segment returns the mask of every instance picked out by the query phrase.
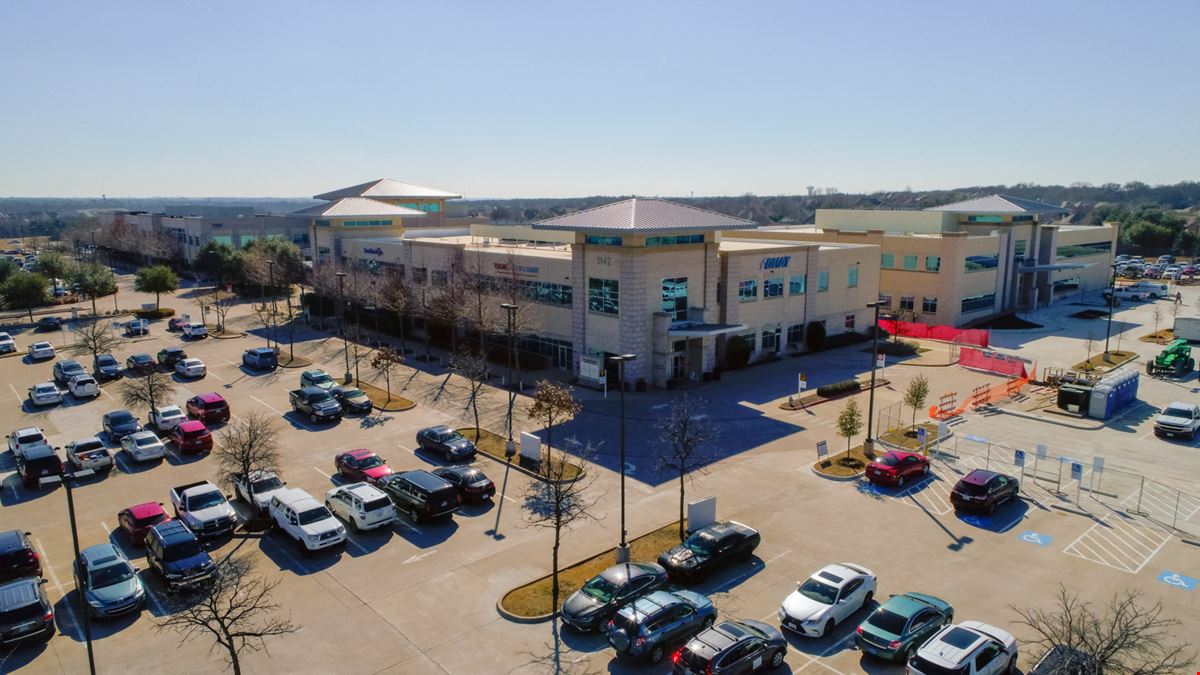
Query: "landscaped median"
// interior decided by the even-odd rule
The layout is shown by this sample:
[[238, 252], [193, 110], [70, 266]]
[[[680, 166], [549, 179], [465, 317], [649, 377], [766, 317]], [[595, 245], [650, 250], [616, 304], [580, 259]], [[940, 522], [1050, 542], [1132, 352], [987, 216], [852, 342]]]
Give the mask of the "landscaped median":
[[[804, 409], [821, 403], [870, 390], [871, 386], [869, 378], [864, 380], [847, 380], [821, 386], [813, 393], [798, 398], [790, 397], [779, 405], [781, 409], [791, 411]], [[875, 387], [884, 387], [891, 383], [888, 379], [876, 378]]]
[[[553, 607], [551, 594], [552, 576], [548, 575], [507, 592], [496, 606], [502, 615], [511, 620], [529, 623], [549, 620], [557, 609]], [[559, 573], [560, 603], [577, 590], [588, 580], [616, 563], [615, 546], [584, 560], [562, 568]], [[677, 521], [663, 527], [629, 541], [631, 549], [631, 561], [656, 561], [659, 554], [679, 544]]]
[[1083, 362], [1075, 364], [1071, 369], [1078, 372], [1090, 372], [1097, 371], [1112, 370], [1136, 358], [1138, 354], [1128, 351], [1111, 351], [1095, 355]]
[[416, 407], [416, 403], [406, 398], [393, 394], [389, 396], [388, 391], [358, 380], [356, 386], [363, 391], [372, 402], [376, 410], [387, 412], [396, 412], [409, 410]]
[[[475, 443], [477, 450], [501, 462], [509, 461], [505, 454], [506, 438], [485, 429], [478, 430], [473, 427], [464, 427], [456, 430], [463, 436]], [[533, 477], [545, 480], [547, 472], [542, 462], [536, 465], [523, 459], [518, 455], [518, 468]], [[555, 475], [565, 481], [575, 480], [582, 471], [580, 466], [567, 462], [562, 471], [554, 471]]]
[[[887, 447], [880, 447], [884, 444], [909, 451], [918, 452], [923, 450], [914, 426], [886, 431], [875, 440], [881, 442], [872, 453], [867, 453], [861, 444], [850, 448], [849, 452], [843, 451], [830, 454], [828, 458], [815, 462], [811, 469], [818, 475], [836, 480], [854, 480], [865, 472], [866, 466], [878, 456], [881, 450], [886, 451]], [[928, 423], [921, 423], [915, 426], [926, 430], [926, 448], [933, 447], [937, 440], [938, 428], [936, 424]]]

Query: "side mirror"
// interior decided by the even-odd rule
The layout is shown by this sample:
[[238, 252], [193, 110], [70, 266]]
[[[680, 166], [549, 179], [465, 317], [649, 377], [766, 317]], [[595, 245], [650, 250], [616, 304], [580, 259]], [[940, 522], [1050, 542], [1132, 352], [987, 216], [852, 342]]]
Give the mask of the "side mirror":
[[160, 502], [158, 502], [159, 507], [160, 506], [164, 506], [164, 503]]
[[25, 534], [24, 535], [28, 537], [28, 536], [32, 536], [32, 533], [27, 531], [23, 533]]
[[48, 582], [45, 578], [41, 578], [40, 580], [39, 578], [38, 584], [41, 585], [47, 584]]

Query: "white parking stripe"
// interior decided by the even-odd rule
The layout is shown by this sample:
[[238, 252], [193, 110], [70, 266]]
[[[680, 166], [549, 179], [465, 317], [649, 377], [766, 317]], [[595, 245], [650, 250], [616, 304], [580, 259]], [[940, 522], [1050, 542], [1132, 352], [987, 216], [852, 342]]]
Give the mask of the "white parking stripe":
[[16, 400], [20, 401], [22, 398], [18, 392], [15, 388], [10, 382], [8, 385], [12, 391]]
[[258, 398], [252, 395], [251, 394], [250, 398], [279, 415], [283, 415], [283, 413], [277, 409]]
[[143, 587], [147, 600], [152, 604], [154, 612], [156, 616], [165, 616], [168, 614], [163, 603], [156, 597], [149, 584], [143, 583]]
[[50, 564], [43, 545], [39, 539], [34, 538], [34, 542], [37, 548], [43, 564], [43, 570], [49, 573], [49, 578], [53, 585], [52, 588], [57, 592], [61, 592], [62, 586], [53, 568]]
[[224, 381], [224, 378], [223, 378], [212, 371], [207, 371], [207, 373], [206, 374], [216, 378], [219, 380]]
[[328, 479], [329, 478], [331, 478], [331, 474], [325, 472], [318, 468], [314, 466], [315, 467], [312, 467], [314, 471], [316, 471]]

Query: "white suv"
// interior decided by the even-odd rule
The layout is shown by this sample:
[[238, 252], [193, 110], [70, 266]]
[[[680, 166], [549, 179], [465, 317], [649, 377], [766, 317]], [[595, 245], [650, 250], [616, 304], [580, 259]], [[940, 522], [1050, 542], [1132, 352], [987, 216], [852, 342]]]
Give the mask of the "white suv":
[[305, 553], [341, 544], [346, 540], [346, 530], [329, 510], [305, 491], [296, 488], [281, 491], [272, 497], [268, 511], [278, 527], [296, 542]]
[[328, 509], [347, 523], [356, 531], [368, 530], [389, 525], [395, 520], [395, 509], [389, 497], [380, 490], [363, 482], [334, 487], [326, 493], [325, 504]]
[[1008, 632], [985, 623], [974, 621], [965, 621], [959, 624], [946, 626], [922, 645], [908, 662], [907, 673], [921, 675], [942, 675], [949, 672], [958, 675], [999, 675], [1003, 673], [1015, 673], [1018, 651], [1015, 638]]

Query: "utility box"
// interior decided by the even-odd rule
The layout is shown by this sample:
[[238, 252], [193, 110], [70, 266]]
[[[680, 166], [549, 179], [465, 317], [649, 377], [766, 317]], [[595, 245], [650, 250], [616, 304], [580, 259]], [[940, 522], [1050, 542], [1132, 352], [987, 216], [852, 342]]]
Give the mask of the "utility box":
[[1192, 342], [1200, 341], [1200, 317], [1176, 317], [1173, 331], [1175, 339], [1183, 339]]
[[1081, 384], [1063, 384], [1058, 389], [1057, 407], [1062, 410], [1081, 415], [1088, 415], [1093, 386]]

